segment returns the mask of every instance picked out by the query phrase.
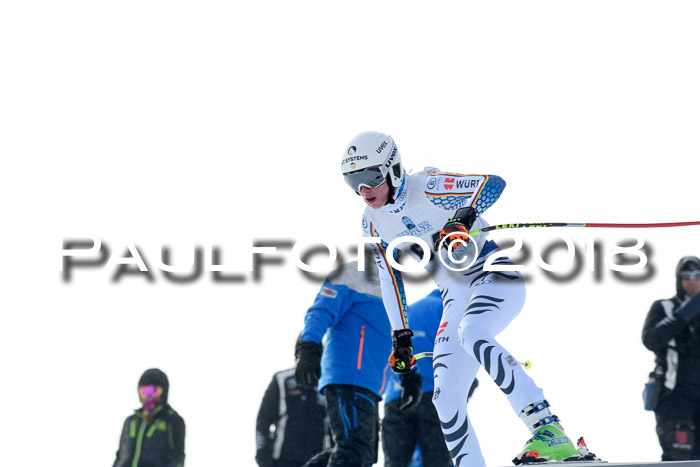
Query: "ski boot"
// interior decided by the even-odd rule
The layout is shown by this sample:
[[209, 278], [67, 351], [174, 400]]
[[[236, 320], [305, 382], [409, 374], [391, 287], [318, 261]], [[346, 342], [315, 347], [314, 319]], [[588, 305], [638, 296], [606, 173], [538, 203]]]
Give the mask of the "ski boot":
[[515, 465], [530, 463], [537, 463], [566, 460], [572, 458], [579, 458], [581, 454], [574, 444], [564, 432], [557, 416], [552, 414], [547, 401], [543, 400], [525, 407], [520, 413], [520, 417], [524, 422], [533, 435], [526, 443], [522, 451], [513, 460]]

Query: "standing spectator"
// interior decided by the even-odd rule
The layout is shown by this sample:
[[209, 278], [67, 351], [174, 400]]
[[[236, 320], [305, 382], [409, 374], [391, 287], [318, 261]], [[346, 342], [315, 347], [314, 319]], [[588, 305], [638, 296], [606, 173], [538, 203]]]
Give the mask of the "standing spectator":
[[[328, 276], [314, 302], [305, 315], [305, 322], [300, 341], [297, 346], [298, 354], [296, 370], [297, 383], [311, 387], [317, 385], [326, 398], [326, 405], [334, 446], [316, 455], [307, 463], [306, 467], [367, 467], [377, 462], [379, 416], [378, 407], [385, 386], [387, 369], [386, 354], [391, 351], [390, 326], [382, 302], [376, 272], [358, 272], [356, 261], [345, 265]], [[320, 346], [325, 334], [325, 347]]]
[[135, 413], [127, 418], [124, 424], [119, 448], [113, 467], [183, 467], [185, 456], [185, 426], [184, 421], [168, 403], [169, 382], [165, 373], [158, 369], [149, 369], [143, 373], [138, 383], [138, 392], [142, 405]]
[[645, 346], [656, 354], [656, 365], [654, 375], [660, 388], [660, 393], [651, 400], [648, 408], [655, 411], [657, 425], [656, 429], [663, 452], [662, 461], [671, 461], [700, 459], [700, 258], [687, 256], [680, 260], [676, 269], [676, 294], [673, 298], [654, 302], [647, 316], [643, 330], [642, 339]]
[[314, 455], [328, 446], [328, 427], [324, 397], [316, 392], [316, 387], [300, 387], [293, 376], [296, 369], [292, 368], [275, 373], [265, 393], [258, 413], [256, 425], [256, 461], [259, 467], [300, 467]]

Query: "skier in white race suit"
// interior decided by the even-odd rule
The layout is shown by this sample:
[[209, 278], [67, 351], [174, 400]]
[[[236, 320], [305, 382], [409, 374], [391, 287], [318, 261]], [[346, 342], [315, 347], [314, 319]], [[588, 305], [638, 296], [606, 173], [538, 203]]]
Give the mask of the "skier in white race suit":
[[[485, 462], [467, 410], [467, 393], [481, 365], [506, 396], [516, 414], [521, 418], [533, 435], [513, 461], [517, 464], [535, 459], [552, 461], [578, 456], [579, 452], [565, 433], [557, 416], [553, 414], [543, 392], [525, 372], [522, 366], [495, 338], [521, 311], [525, 297], [524, 283], [520, 272], [507, 270], [512, 264], [508, 258], [499, 254], [497, 245], [483, 235], [467, 236], [468, 232], [488, 225], [480, 215], [499, 198], [505, 186], [502, 178], [492, 175], [465, 175], [443, 172], [431, 167], [414, 174], [406, 174], [395, 141], [386, 134], [372, 131], [360, 133], [351, 140], [343, 153], [342, 170], [346, 182], [367, 204], [362, 220], [363, 236], [380, 238], [370, 241], [378, 270], [383, 301], [392, 327], [393, 349], [390, 359], [391, 368], [398, 373], [410, 372], [415, 364], [411, 342], [410, 318], [399, 267], [392, 267], [386, 254], [399, 249], [420, 261], [429, 255], [431, 259], [425, 266], [441, 292], [443, 303], [443, 315], [435, 342], [433, 361], [435, 388], [433, 400], [440, 418], [445, 439], [455, 466], [484, 466]], [[392, 240], [406, 236], [416, 237], [424, 241], [406, 241], [387, 249]], [[490, 271], [483, 266], [491, 254], [494, 268], [502, 267], [503, 271]]]

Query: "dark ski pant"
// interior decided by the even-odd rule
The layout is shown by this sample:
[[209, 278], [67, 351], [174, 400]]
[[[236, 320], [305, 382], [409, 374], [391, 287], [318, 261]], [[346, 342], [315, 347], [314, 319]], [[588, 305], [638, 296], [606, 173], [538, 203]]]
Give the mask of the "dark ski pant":
[[665, 391], [660, 397], [658, 405], [655, 410], [657, 426], [656, 430], [663, 451], [662, 456], [662, 461], [674, 461], [700, 459], [700, 400], [683, 395], [675, 391]]
[[408, 412], [399, 411], [399, 399], [386, 403], [384, 409], [385, 415], [382, 421], [382, 441], [385, 460], [385, 467], [409, 467], [416, 446], [420, 446], [423, 467], [448, 467], [452, 465], [450, 456], [444, 439], [436, 409], [432, 402], [433, 392], [424, 393], [418, 406]]
[[323, 389], [326, 400], [327, 415], [329, 420], [334, 446], [316, 455], [306, 463], [304, 467], [368, 467], [377, 462], [378, 438], [378, 404], [380, 398], [368, 390], [360, 387], [348, 385], [328, 385]]

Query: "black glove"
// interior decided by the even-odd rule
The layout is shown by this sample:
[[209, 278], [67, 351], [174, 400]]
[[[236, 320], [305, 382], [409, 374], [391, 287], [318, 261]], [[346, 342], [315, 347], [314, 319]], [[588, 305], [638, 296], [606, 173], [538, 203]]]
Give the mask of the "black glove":
[[413, 333], [410, 329], [395, 330], [392, 332], [393, 350], [389, 360], [392, 371], [400, 374], [410, 372], [415, 365], [416, 361], [412, 354], [413, 350], [411, 339]]
[[423, 377], [415, 371], [413, 371], [408, 373], [401, 375], [400, 383], [402, 388], [399, 405], [399, 409], [402, 411], [412, 411], [419, 403], [423, 394], [422, 387]]
[[457, 210], [452, 218], [448, 220], [444, 227], [440, 231], [435, 243], [435, 250], [438, 251], [442, 245], [446, 249], [453, 240], [462, 240], [466, 245], [469, 241], [468, 233], [476, 219], [476, 211], [471, 207], [465, 207]]
[[696, 295], [683, 306], [676, 311], [677, 315], [681, 316], [687, 323], [690, 323], [696, 315], [697, 316], [700, 312], [700, 295]]
[[312, 388], [317, 385], [321, 374], [321, 368], [320, 364], [322, 353], [322, 348], [321, 344], [311, 341], [299, 341], [296, 345], [296, 362], [295, 377], [297, 384], [301, 387], [307, 387]]

